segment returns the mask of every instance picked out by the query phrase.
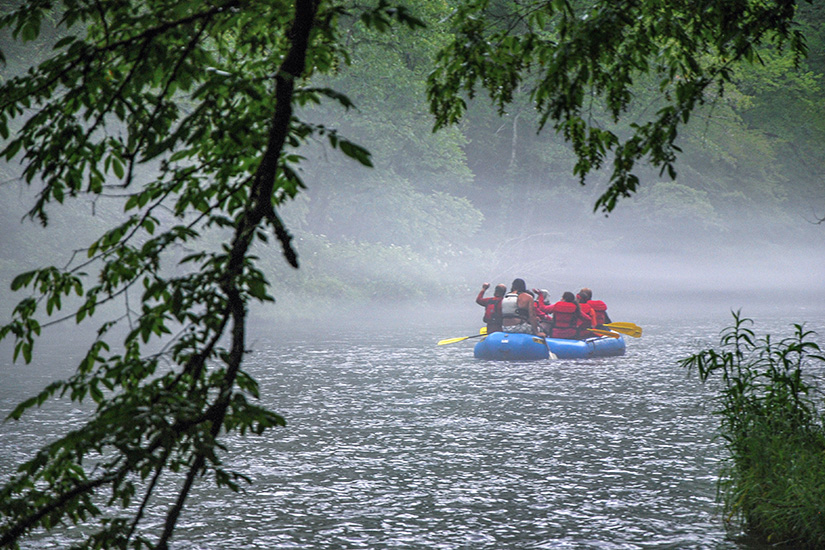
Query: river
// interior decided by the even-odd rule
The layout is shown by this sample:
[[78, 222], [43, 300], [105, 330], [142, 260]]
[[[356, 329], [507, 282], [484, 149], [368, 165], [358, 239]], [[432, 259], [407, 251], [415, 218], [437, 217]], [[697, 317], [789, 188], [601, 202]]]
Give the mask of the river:
[[[230, 438], [225, 462], [255, 480], [241, 495], [200, 486], [188, 504], [173, 541], [175, 549], [755, 549], [725, 531], [715, 497], [717, 474], [724, 451], [715, 434], [717, 420], [712, 414], [712, 390], [678, 368], [676, 360], [715, 342], [729, 318], [666, 320], [627, 318], [644, 326], [643, 338], [627, 338], [627, 355], [615, 358], [517, 363], [476, 361], [472, 355], [473, 340], [437, 347], [439, 339], [474, 334], [452, 326], [409, 325], [402, 329], [333, 336], [259, 333], [251, 339], [248, 369], [260, 382], [263, 402], [286, 417], [289, 426], [258, 436]], [[7, 476], [14, 463], [85, 414], [77, 408], [49, 405], [24, 422], [8, 422], [0, 426], [0, 474]], [[5, 417], [15, 403], [45, 384], [55, 369], [11, 366], [7, 354], [3, 357], [0, 411]], [[756, 329], [789, 336], [791, 322], [806, 320], [798, 315], [774, 318]], [[60, 363], [63, 357], [55, 350], [42, 352], [40, 362]], [[37, 541], [37, 548], [60, 548], [60, 538]], [[157, 505], [150, 517], [159, 523], [167, 508]]]

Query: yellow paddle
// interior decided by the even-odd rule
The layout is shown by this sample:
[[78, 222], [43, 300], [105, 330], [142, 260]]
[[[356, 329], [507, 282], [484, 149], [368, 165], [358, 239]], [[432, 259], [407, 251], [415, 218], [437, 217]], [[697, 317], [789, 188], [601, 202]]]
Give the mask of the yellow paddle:
[[641, 330], [641, 327], [640, 327], [634, 323], [628, 322], [610, 322], [612, 323], [608, 323], [604, 326], [620, 327], [625, 328], [636, 329]]
[[604, 325], [604, 326], [608, 327], [617, 332], [623, 333], [635, 338], [638, 338], [642, 336], [642, 328], [634, 323], [624, 322], [612, 322]]
[[613, 338], [619, 338], [620, 334], [619, 333], [610, 331], [591, 328], [586, 329], [602, 336], [607, 336]]
[[462, 337], [447, 339], [442, 340], [437, 343], [437, 345], [444, 345], [454, 343], [468, 339], [487, 335], [487, 330], [486, 326], [481, 328], [478, 335]]
[[[641, 330], [635, 329], [637, 330], [621, 327], [608, 327], [612, 330], [635, 338], [640, 338], [642, 334]], [[606, 327], [608, 325], [603, 325]]]

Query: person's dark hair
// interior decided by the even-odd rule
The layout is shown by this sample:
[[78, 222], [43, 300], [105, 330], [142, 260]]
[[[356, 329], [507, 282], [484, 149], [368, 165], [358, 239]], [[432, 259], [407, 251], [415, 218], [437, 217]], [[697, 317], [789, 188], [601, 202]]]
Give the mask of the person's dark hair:
[[512, 283], [511, 288], [512, 291], [525, 292], [526, 290], [526, 284], [524, 280], [520, 278], [515, 278]]
[[505, 295], [507, 291], [506, 285], [504, 284], [498, 284], [495, 288], [494, 292], [494, 296], [496, 297], [500, 297]]
[[565, 292], [564, 292], [562, 296], [562, 300], [566, 302], [575, 302], [576, 300], [574, 294], [571, 292], [567, 291]]
[[586, 288], [582, 288], [579, 292], [580, 297], [581, 296], [583, 302], [585, 302], [589, 301], [592, 297], [592, 293], [591, 289], [584, 287]]

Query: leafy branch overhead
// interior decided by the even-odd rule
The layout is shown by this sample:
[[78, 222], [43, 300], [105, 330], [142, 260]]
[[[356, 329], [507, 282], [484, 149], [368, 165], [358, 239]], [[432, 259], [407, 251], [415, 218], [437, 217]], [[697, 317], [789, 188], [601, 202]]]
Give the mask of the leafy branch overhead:
[[[236, 489], [246, 476], [226, 469], [221, 460], [221, 435], [232, 431], [261, 433], [285, 422], [281, 416], [251, 402], [259, 397], [257, 383], [242, 369], [248, 303], [271, 300], [268, 279], [249, 252], [254, 241], [277, 237], [287, 261], [297, 268], [298, 258], [277, 208], [303, 189], [293, 149], [314, 136], [325, 137], [330, 145], [364, 165], [371, 165], [369, 152], [330, 129], [298, 120], [293, 106], [331, 99], [348, 109], [350, 101], [336, 91], [303, 86], [314, 73], [332, 71], [349, 61], [338, 33], [342, 20], [384, 31], [397, 21], [414, 28], [422, 24], [405, 9], [382, 1], [361, 10], [315, 0], [242, 2], [230, 0], [207, 3], [179, 0], [160, 4], [120, 0], [66, 1], [53, 11], [51, 1], [36, 0], [0, 17], [0, 26], [21, 41], [37, 40], [45, 22], [57, 19], [58, 35], [51, 56], [27, 73], [5, 80], [0, 88], [0, 154], [8, 161], [21, 161], [24, 180], [38, 191], [30, 216], [46, 226], [52, 206], [80, 196], [121, 206], [126, 215], [86, 247], [86, 260], [25, 273], [14, 279], [14, 290], [30, 288], [33, 295], [17, 305], [11, 322], [0, 329], [0, 337], [15, 337], [15, 354], [30, 362], [43, 315], [54, 316], [78, 295], [81, 303], [66, 317], [85, 322], [105, 304], [124, 299], [123, 317], [101, 322], [96, 339], [70, 379], [54, 383], [10, 413], [14, 420], [54, 395], [93, 401], [96, 411], [87, 423], [39, 451], [0, 491], [0, 547], [14, 546], [27, 533], [65, 523], [92, 525], [82, 546], [166, 548], [192, 485], [199, 476], [210, 474], [217, 485]], [[154, 540], [141, 527], [147, 504], [160, 484], [174, 472], [184, 472], [184, 480]], [[132, 519], [113, 521], [101, 510], [114, 503], [129, 511]], [[209, 231], [222, 233], [226, 241], [217, 251], [200, 244]], [[129, 330], [121, 345], [111, 342], [111, 329], [124, 323]], [[161, 340], [160, 351], [146, 352], [147, 342]], [[129, 307], [129, 295], [140, 294], [140, 308]]]
[[[467, 111], [466, 97], [473, 98], [478, 90], [485, 90], [503, 114], [519, 90], [527, 91], [540, 116], [540, 129], [548, 123], [572, 144], [577, 158], [574, 170], [583, 184], [587, 174], [602, 168], [613, 157], [609, 187], [596, 202], [595, 210], [612, 211], [621, 197], [628, 197], [638, 189], [637, 163], [643, 160], [676, 178], [677, 135], [696, 107], [723, 94], [737, 64], [759, 62], [758, 47], [768, 45], [789, 49], [797, 62], [808, 52], [802, 33], [793, 25], [798, 3], [793, 0], [765, 2], [743, 2], [739, 0], [698, 1], [601, 0], [593, 3], [568, 0], [502, 3], [483, 0], [463, 1], [451, 17], [456, 38], [441, 53], [429, 80], [429, 100], [438, 128], [458, 122]], [[634, 88], [651, 75], [655, 79], [663, 102], [650, 120], [632, 121], [623, 129], [617, 126], [634, 101]], [[598, 118], [602, 111], [610, 115], [606, 121]]]

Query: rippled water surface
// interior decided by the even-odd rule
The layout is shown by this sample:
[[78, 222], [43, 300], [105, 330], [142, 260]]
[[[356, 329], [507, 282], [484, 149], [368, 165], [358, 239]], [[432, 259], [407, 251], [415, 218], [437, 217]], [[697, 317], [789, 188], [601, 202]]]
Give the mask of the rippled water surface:
[[[174, 548], [234, 549], [245, 548], [411, 548], [732, 549], [747, 548], [725, 536], [715, 500], [715, 482], [723, 449], [713, 435], [717, 421], [710, 413], [710, 391], [677, 367], [676, 360], [715, 342], [724, 319], [715, 323], [647, 322], [642, 339], [628, 339], [627, 355], [616, 358], [518, 363], [476, 361], [472, 355], [473, 340], [437, 347], [437, 339], [463, 335], [461, 331], [427, 328], [360, 337], [260, 337], [253, 341], [248, 366], [260, 382], [264, 403], [287, 417], [288, 426], [259, 437], [231, 438], [225, 462], [255, 480], [242, 495], [202, 487], [192, 499], [176, 534]], [[59, 432], [67, 411], [51, 413], [48, 407], [29, 424], [7, 423], [0, 428], [6, 450], [0, 464], [3, 473], [46, 437]], [[7, 414], [23, 389], [33, 391], [44, 384], [37, 377], [25, 378], [23, 367], [5, 367], [0, 413]], [[159, 521], [166, 509], [158, 506], [154, 512]]]

